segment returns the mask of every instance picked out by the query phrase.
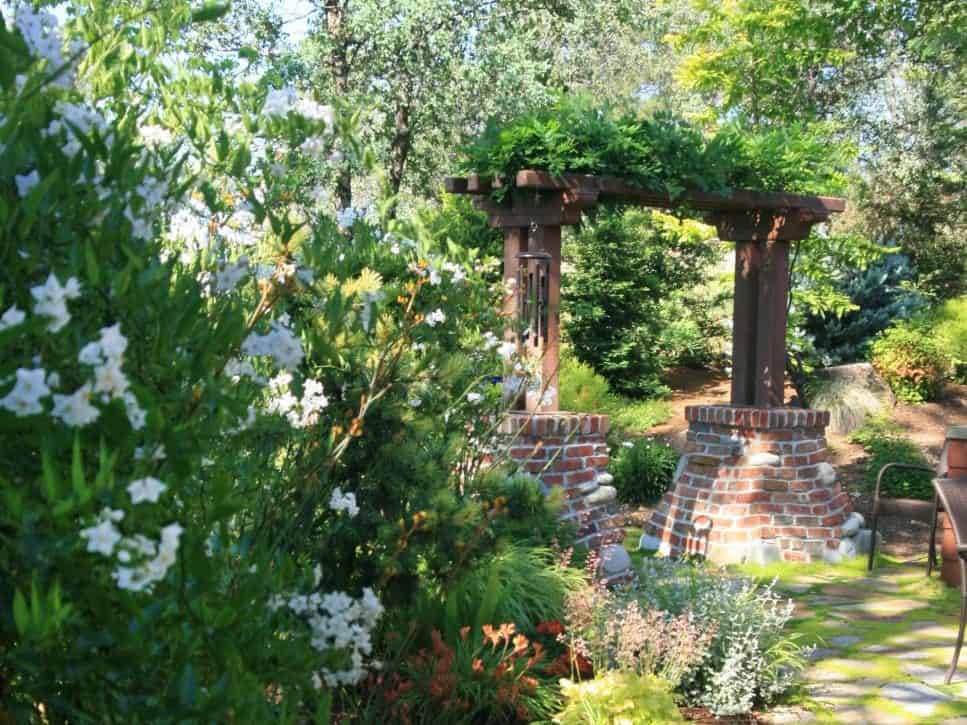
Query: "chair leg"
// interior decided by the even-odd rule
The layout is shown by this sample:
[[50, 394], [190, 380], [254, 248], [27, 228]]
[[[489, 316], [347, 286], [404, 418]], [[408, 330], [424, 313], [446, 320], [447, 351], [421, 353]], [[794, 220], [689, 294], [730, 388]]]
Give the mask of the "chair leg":
[[949, 684], [957, 667], [959, 657], [963, 643], [965, 628], [965, 624], [967, 624], [967, 561], [961, 556], [959, 561], [960, 567], [961, 581], [960, 585], [961, 593], [961, 610], [959, 632], [950, 668], [946, 675], [945, 684]]
[[874, 503], [874, 508], [871, 525], [871, 537], [868, 558], [868, 572], [871, 572], [874, 564], [876, 549], [876, 540], [878, 520], [877, 506]]
[[933, 507], [929, 545], [928, 558], [927, 577], [931, 575], [934, 566], [936, 562], [936, 534], [938, 523], [938, 507], [939, 503], [935, 495]]

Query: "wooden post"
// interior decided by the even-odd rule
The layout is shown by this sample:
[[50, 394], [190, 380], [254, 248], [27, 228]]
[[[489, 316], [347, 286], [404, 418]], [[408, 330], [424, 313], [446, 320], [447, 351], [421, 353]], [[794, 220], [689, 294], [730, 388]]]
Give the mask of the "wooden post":
[[736, 242], [735, 278], [733, 312], [731, 401], [733, 405], [753, 405], [755, 401], [755, 391], [757, 312], [759, 301], [759, 274], [761, 263], [759, 243], [751, 241]]
[[785, 336], [787, 312], [789, 263], [788, 259], [789, 243], [784, 241], [763, 241], [758, 243], [761, 263], [759, 274], [755, 353], [755, 377], [756, 383], [754, 403], [757, 407], [782, 407], [784, 403], [786, 352]]
[[533, 245], [531, 249], [538, 249], [550, 255], [549, 276], [548, 281], [547, 340], [543, 348], [541, 365], [542, 373], [541, 388], [543, 392], [542, 405], [527, 406], [542, 411], [559, 411], [560, 324], [561, 274], [561, 226], [535, 226], [531, 228]]

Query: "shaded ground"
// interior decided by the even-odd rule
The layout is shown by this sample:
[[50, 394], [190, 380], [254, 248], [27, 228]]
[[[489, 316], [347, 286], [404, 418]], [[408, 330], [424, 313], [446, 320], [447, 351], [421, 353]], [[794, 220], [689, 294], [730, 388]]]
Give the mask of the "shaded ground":
[[[904, 434], [920, 446], [933, 464], [938, 460], [947, 426], [967, 424], [967, 386], [948, 384], [940, 402], [917, 405], [898, 404], [893, 412], [893, 419], [901, 426]], [[725, 374], [704, 370], [680, 369], [673, 372], [667, 382], [674, 391], [669, 399], [673, 414], [668, 421], [649, 430], [646, 434], [663, 438], [679, 451], [683, 450], [687, 428], [683, 413], [686, 405], [725, 404], [729, 403], [730, 381]], [[855, 509], [869, 519], [872, 501], [865, 482], [866, 455], [862, 447], [849, 443], [844, 436], [829, 433], [827, 437], [831, 454], [831, 461], [837, 470], [840, 482], [853, 498]], [[929, 527], [922, 522], [895, 517], [881, 518], [880, 529], [883, 535], [885, 553], [901, 558], [916, 557], [925, 551]], [[651, 514], [651, 507], [628, 507], [625, 511], [627, 525], [641, 527]], [[795, 392], [787, 386], [787, 400]]]

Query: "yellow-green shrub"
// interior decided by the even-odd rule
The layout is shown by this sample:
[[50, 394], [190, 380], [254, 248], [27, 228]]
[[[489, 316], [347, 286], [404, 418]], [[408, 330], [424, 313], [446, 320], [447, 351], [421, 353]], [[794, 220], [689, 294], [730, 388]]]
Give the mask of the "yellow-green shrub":
[[667, 685], [660, 679], [650, 676], [640, 676], [629, 672], [611, 671], [606, 674], [589, 681], [578, 683], [562, 680], [562, 691], [567, 700], [567, 705], [563, 712], [554, 718], [554, 722], [563, 725], [668, 725], [684, 722]]

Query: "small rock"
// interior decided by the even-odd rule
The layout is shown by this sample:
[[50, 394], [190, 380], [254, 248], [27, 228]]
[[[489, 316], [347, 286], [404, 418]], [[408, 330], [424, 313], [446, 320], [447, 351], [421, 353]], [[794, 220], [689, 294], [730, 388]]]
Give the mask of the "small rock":
[[614, 476], [607, 472], [603, 472], [599, 474], [598, 473], [596, 481], [598, 485], [607, 485], [612, 484], [614, 480]]
[[583, 483], [578, 486], [578, 490], [582, 495], [586, 495], [591, 493], [598, 489], [599, 485], [598, 481], [591, 481]]
[[589, 506], [605, 504], [614, 500], [617, 495], [617, 491], [615, 487], [611, 486], [600, 486], [585, 498], [585, 500]]
[[642, 534], [639, 541], [639, 551], [658, 551], [661, 546], [661, 540], [657, 537], [647, 534]]
[[628, 570], [631, 565], [631, 561], [630, 556], [623, 546], [614, 544], [600, 548], [600, 567], [603, 573], [608, 576], [613, 576]]
[[852, 512], [847, 519], [841, 526], [842, 535], [845, 537], [850, 537], [855, 536], [862, 527], [864, 523], [864, 517], [857, 512]]
[[858, 552], [855, 542], [852, 539], [846, 538], [841, 540], [838, 549], [838, 551], [843, 558], [851, 558], [857, 556]]
[[822, 462], [817, 466], [818, 470], [818, 474], [817, 479], [819, 483], [825, 486], [832, 486], [836, 480], [836, 472], [832, 465], [827, 462]]
[[[872, 533], [871, 529], [860, 528], [856, 533], [852, 540], [855, 542], [858, 554], [865, 555], [869, 554], [872, 537]], [[877, 531], [876, 539], [876, 543], [878, 550], [882, 545], [882, 535]]]
[[750, 455], [747, 459], [748, 464], [751, 466], [779, 466], [781, 458], [776, 454], [765, 452], [761, 452]]
[[781, 551], [778, 543], [774, 541], [759, 540], [752, 543], [749, 550], [749, 561], [754, 564], [761, 565], [766, 565], [781, 560]]

